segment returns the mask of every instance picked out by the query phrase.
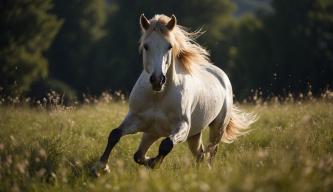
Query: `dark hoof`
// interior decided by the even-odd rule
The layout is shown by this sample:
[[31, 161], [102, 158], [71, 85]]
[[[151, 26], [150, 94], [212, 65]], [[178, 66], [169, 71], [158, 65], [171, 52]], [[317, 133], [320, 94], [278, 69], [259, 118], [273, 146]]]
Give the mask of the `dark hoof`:
[[161, 159], [156, 157], [154, 158], [147, 159], [146, 163], [145, 164], [146, 167], [150, 169], [157, 169], [159, 168], [161, 163]]

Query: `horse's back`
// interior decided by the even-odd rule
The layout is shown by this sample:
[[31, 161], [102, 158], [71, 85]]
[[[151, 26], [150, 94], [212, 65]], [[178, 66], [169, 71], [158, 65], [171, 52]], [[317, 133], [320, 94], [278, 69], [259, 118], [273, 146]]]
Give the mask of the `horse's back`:
[[207, 73], [217, 79], [223, 88], [227, 91], [228, 91], [228, 94], [232, 94], [232, 89], [230, 81], [228, 77], [224, 71], [218, 67], [212, 64], [203, 64], [199, 66], [201, 70], [202, 71], [206, 73]]

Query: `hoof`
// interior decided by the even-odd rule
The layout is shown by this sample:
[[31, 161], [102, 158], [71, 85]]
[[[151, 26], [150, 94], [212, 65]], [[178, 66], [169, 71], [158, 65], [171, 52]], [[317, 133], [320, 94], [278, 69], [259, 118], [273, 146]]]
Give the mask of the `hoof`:
[[106, 174], [110, 173], [110, 169], [108, 165], [105, 163], [98, 161], [94, 166], [91, 171], [93, 176], [98, 177], [102, 175], [106, 175]]
[[209, 145], [206, 150], [205, 152], [208, 160], [208, 168], [211, 170], [212, 169], [213, 161], [215, 157], [217, 152], [217, 147], [218, 149], [217, 145]]
[[148, 158], [145, 164], [146, 167], [150, 169], [157, 169], [159, 168], [161, 164], [161, 160], [158, 158], [150, 158], [149, 160]]

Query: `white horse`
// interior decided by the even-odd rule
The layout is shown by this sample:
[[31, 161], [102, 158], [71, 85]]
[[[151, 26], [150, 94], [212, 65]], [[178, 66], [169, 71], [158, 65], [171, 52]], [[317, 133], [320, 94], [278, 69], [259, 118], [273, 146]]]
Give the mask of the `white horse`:
[[[216, 154], [218, 144], [221, 140], [228, 143], [234, 141], [237, 137], [246, 133], [249, 126], [257, 120], [254, 114], [241, 112], [233, 104], [233, 96], [231, 84], [226, 74], [210, 62], [208, 52], [194, 41], [199, 32], [188, 32], [178, 25], [174, 15], [170, 18], [164, 15], [155, 15], [150, 21], [142, 14], [140, 20], [142, 35], [139, 48], [143, 56], [143, 70], [132, 91], [129, 98], [129, 112], [119, 127], [111, 131], [106, 148], [98, 163], [94, 168], [94, 173], [98, 176], [100, 170], [108, 171], [107, 160], [112, 149], [122, 136], [139, 132], [144, 132], [137, 151], [134, 155], [134, 159], [137, 163], [152, 168], [157, 167], [176, 144], [187, 141], [190, 150], [200, 163], [203, 159], [205, 154], [209, 155], [210, 162]], [[160, 144], [157, 157], [147, 159], [145, 155], [150, 146], [160, 137], [166, 137]], [[209, 145], [205, 148], [202, 142], [202, 130], [209, 125]]]

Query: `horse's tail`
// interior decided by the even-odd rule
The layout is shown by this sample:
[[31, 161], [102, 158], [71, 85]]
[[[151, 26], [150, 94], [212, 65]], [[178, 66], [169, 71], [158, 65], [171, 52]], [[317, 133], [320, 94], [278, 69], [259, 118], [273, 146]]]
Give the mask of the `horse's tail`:
[[227, 126], [225, 127], [224, 132], [222, 137], [222, 141], [226, 143], [231, 143], [236, 140], [237, 137], [244, 135], [250, 132], [251, 131], [250, 126], [252, 124], [257, 121], [258, 118], [256, 114], [252, 113], [249, 113], [241, 111], [238, 107], [234, 106], [232, 108], [230, 121], [229, 122]]

